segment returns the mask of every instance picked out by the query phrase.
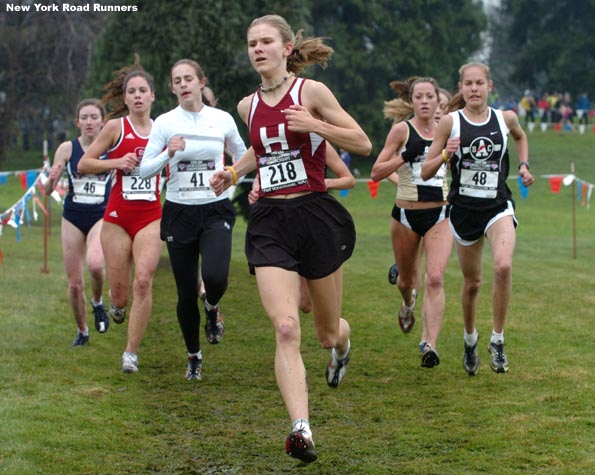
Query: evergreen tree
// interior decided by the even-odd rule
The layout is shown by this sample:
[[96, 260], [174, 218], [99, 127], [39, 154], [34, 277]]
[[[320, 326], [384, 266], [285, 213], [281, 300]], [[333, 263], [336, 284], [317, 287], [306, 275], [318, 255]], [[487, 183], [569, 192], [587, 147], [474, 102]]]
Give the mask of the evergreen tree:
[[517, 93], [527, 88], [543, 92], [549, 91], [568, 92], [575, 96], [582, 92], [588, 92], [592, 97], [595, 93], [595, 49], [593, 48], [592, 37], [595, 26], [595, 0], [559, 0], [555, 2], [544, 0], [503, 0], [492, 20], [492, 52], [490, 60], [492, 71], [501, 76], [494, 79], [507, 85], [512, 91]]

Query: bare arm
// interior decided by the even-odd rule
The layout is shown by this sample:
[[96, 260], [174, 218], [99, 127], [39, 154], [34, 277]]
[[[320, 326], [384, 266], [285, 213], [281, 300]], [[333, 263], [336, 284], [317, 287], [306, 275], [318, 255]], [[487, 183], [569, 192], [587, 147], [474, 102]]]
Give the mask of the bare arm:
[[341, 106], [328, 87], [317, 81], [309, 80], [304, 83], [303, 92], [303, 105], [293, 105], [284, 111], [290, 131], [306, 133], [312, 132], [318, 134], [337, 146], [353, 153], [365, 156], [370, 154], [372, 147], [370, 140], [358, 124]]
[[405, 163], [399, 152], [403, 146], [407, 139], [408, 132], [408, 128], [405, 122], [400, 122], [392, 126], [385, 141], [385, 144], [371, 170], [371, 176], [372, 180], [378, 182], [385, 178], [389, 177]]
[[424, 181], [433, 177], [437, 172], [444, 162], [448, 162], [454, 153], [458, 150], [460, 143], [460, 137], [449, 138], [453, 125], [451, 116], [447, 115], [441, 118], [434, 136], [432, 144], [426, 158], [422, 164], [421, 177]]
[[528, 168], [528, 141], [525, 133], [519, 123], [517, 115], [512, 111], [505, 111], [503, 114], [507, 127], [509, 128], [510, 134], [514, 140], [515, 147], [519, 163], [519, 175], [521, 176], [524, 186], [528, 186], [532, 185], [534, 181], [533, 177]]
[[62, 175], [64, 169], [72, 154], [72, 144], [69, 140], [68, 142], [63, 142], [57, 149], [54, 156], [54, 161], [49, 173], [49, 177], [44, 186], [45, 195], [49, 195], [54, 190], [58, 181]]
[[355, 185], [355, 179], [347, 166], [340, 157], [336, 150], [327, 141], [326, 152], [326, 162], [328, 166], [336, 176], [336, 178], [326, 178], [325, 183], [327, 188], [340, 190], [345, 189], [352, 189]]
[[[226, 169], [215, 172], [210, 179], [210, 184], [217, 196], [218, 196], [230, 186], [234, 184], [234, 178], [239, 178], [255, 170], [256, 168], [256, 157], [253, 149], [251, 146], [240, 159], [234, 163], [233, 167], [226, 167]], [[236, 171], [236, 176], [234, 177], [234, 173], [229, 169], [231, 168]]]
[[122, 157], [117, 159], [105, 160], [100, 160], [100, 156], [107, 150], [113, 147], [119, 138], [121, 131], [120, 122], [119, 118], [108, 121], [99, 134], [89, 147], [79, 162], [77, 170], [81, 173], [103, 174], [113, 169], [120, 169], [126, 171], [131, 171], [134, 167], [138, 165], [138, 159], [133, 153], [129, 153]]
[[399, 175], [395, 172], [393, 172], [386, 178], [387, 180], [395, 185], [399, 185]]

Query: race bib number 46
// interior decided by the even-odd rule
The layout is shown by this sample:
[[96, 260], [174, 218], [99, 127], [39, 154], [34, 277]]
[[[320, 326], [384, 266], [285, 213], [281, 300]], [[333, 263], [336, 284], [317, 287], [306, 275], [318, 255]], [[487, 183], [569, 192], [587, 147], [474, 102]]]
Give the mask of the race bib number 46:
[[273, 152], [259, 156], [259, 173], [261, 189], [264, 193], [271, 192], [302, 185], [308, 183], [307, 175], [301, 155], [299, 150], [288, 150], [284, 151]]
[[105, 200], [106, 184], [105, 177], [103, 180], [96, 175], [83, 175], [83, 177], [78, 179], [73, 179], [73, 202], [84, 204], [101, 204]]

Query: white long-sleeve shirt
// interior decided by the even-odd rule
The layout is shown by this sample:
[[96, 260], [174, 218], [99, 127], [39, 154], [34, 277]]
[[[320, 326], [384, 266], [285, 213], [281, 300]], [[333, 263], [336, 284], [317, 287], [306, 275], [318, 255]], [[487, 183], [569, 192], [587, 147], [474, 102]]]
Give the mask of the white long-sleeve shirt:
[[[246, 150], [245, 144], [240, 136], [235, 122], [230, 114], [222, 110], [204, 105], [200, 112], [190, 112], [179, 106], [157, 118], [152, 127], [149, 140], [140, 165], [140, 176], [144, 179], [157, 175], [169, 163], [169, 179], [167, 183], [166, 200], [180, 204], [197, 205], [210, 203], [228, 198], [227, 191], [217, 197], [210, 187], [209, 180], [214, 172], [222, 169], [224, 165], [224, 150], [227, 149], [235, 158], [240, 158]], [[167, 148], [170, 140], [175, 136], [182, 136], [185, 142], [185, 150], [176, 152], [173, 157], [169, 156]]]

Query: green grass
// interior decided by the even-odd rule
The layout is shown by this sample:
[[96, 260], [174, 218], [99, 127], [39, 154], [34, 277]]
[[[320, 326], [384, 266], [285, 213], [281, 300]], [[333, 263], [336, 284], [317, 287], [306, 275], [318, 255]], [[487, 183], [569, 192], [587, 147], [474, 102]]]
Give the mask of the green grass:
[[[578, 177], [595, 183], [594, 134], [562, 136], [537, 132], [530, 136], [530, 160], [537, 179], [526, 200], [520, 200], [516, 182], [511, 182], [520, 223], [514, 265], [513, 298], [505, 331], [511, 368], [507, 375], [496, 375], [489, 370], [486, 346], [491, 328], [491, 260], [487, 249], [478, 325], [482, 365], [477, 377], [469, 378], [461, 365], [463, 332], [459, 298], [461, 275], [454, 253], [446, 273], [447, 307], [439, 345], [441, 365], [431, 371], [421, 368], [417, 346], [420, 332], [419, 317], [412, 334], [402, 335], [395, 320], [400, 299], [385, 278], [392, 258], [388, 227], [395, 188], [383, 182], [377, 198], [373, 200], [362, 182], [345, 198], [338, 198], [352, 211], [359, 234], [355, 254], [345, 267], [344, 314], [352, 325], [353, 360], [343, 385], [334, 391], [326, 386], [323, 370], [329, 355], [317, 345], [310, 316], [303, 316], [303, 354], [309, 378], [311, 420], [320, 460], [306, 467], [284, 455], [283, 442], [290, 425], [273, 375], [274, 333], [259, 301], [254, 278], [248, 274], [243, 248], [245, 222], [237, 219], [229, 289], [222, 303], [227, 331], [221, 345], [204, 345], [204, 380], [195, 384], [184, 381], [185, 349], [175, 315], [175, 288], [165, 251], [155, 279], [153, 316], [139, 353], [140, 373], [126, 376], [119, 371], [119, 359], [126, 342], [126, 326], [113, 325], [105, 336], [92, 331], [89, 347], [71, 349], [76, 330], [67, 301], [59, 238], [60, 207], [52, 206], [52, 234], [49, 244], [49, 274], [43, 274], [43, 233], [41, 221], [23, 229], [18, 243], [13, 229], [5, 226], [0, 241], [5, 266], [0, 268], [1, 295], [0, 318], [0, 472], [4, 474], [392, 474], [570, 474], [595, 472], [595, 414], [592, 409], [595, 359], [591, 339], [595, 310], [593, 262], [595, 258], [595, 211], [577, 205], [577, 259], [573, 259], [571, 199], [569, 187], [554, 195], [540, 174], [567, 173], [573, 159]], [[10, 177], [7, 186], [0, 186], [0, 212], [16, 202], [22, 192], [16, 177]]]

